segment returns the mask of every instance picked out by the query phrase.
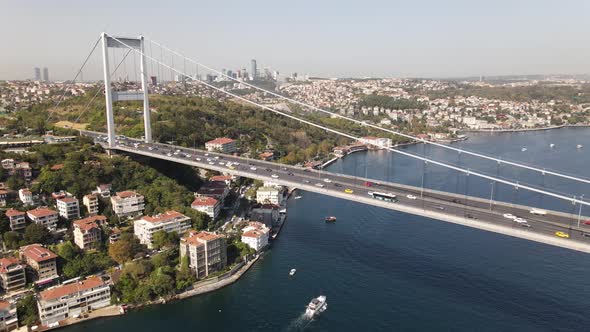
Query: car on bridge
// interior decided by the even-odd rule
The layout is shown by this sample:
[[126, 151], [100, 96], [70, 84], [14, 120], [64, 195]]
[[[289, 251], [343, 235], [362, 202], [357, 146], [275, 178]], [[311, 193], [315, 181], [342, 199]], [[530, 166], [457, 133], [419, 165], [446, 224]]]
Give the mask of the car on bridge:
[[351, 189], [348, 188], [344, 190], [345, 193], [352, 194], [354, 191]]
[[504, 215], [503, 213], [503, 217], [508, 219], [512, 219], [513, 220], [517, 218], [517, 217], [509, 213], [505, 213]]
[[406, 196], [408, 199], [415, 200], [417, 199], [417, 197], [413, 195], [410, 194]]
[[561, 238], [568, 238], [570, 237], [569, 234], [566, 233], [561, 231], [559, 231], [555, 233], [555, 235]]
[[325, 186], [325, 185], [321, 183], [317, 183], [315, 184], [317, 187], [324, 188]]
[[531, 214], [545, 216], [543, 215], [547, 215], [547, 211], [542, 209], [534, 208], [533, 207], [530, 211]]
[[372, 185], [372, 183], [368, 181], [367, 180], [364, 184], [364, 186], [369, 187], [373, 186]]
[[584, 222], [584, 225], [586, 225], [590, 226], [590, 220], [588, 220]]
[[274, 178], [278, 178], [280, 177], [276, 174], [272, 174], [271, 177]]
[[517, 217], [516, 218], [512, 219], [516, 222], [520, 224], [526, 224], [527, 222], [528, 221], [523, 218]]
[[323, 181], [327, 183], [331, 183], [332, 182], [329, 178], [325, 178]]
[[254, 166], [250, 167], [250, 170], [256, 171], [258, 169]]

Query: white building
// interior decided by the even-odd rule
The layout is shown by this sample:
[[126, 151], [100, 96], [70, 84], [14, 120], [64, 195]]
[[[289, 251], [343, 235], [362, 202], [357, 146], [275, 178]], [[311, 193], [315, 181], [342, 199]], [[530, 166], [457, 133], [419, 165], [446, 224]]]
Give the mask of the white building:
[[188, 255], [190, 268], [194, 271], [196, 278], [201, 279], [207, 277], [209, 274], [223, 269], [227, 264], [227, 251], [226, 240], [224, 236], [208, 232], [201, 232], [191, 231], [180, 239], [180, 251], [181, 259]]
[[76, 281], [51, 288], [40, 292], [37, 303], [39, 312], [39, 317], [43, 325], [48, 325], [56, 323], [69, 317], [75, 317], [91, 310], [95, 310], [110, 305], [111, 298], [110, 287], [99, 277], [91, 277], [82, 281]]
[[25, 205], [32, 205], [33, 203], [33, 196], [32, 192], [29, 189], [25, 188], [21, 188], [23, 189], [19, 189], [19, 198], [21, 202]]
[[57, 227], [58, 218], [58, 214], [56, 211], [46, 208], [41, 207], [31, 210], [27, 211], [27, 216], [31, 221], [42, 225], [46, 227], [51, 231], [55, 231]]
[[201, 197], [197, 197], [191, 204], [191, 208], [201, 212], [205, 213], [214, 220], [218, 217], [220, 211], [221, 205], [217, 199], [210, 197], [203, 196]]
[[101, 184], [97, 186], [97, 188], [96, 193], [100, 195], [101, 197], [106, 198], [110, 197], [112, 188], [111, 184]]
[[96, 194], [88, 194], [83, 197], [83, 204], [87, 209], [89, 215], [94, 215], [98, 214], [99, 210], [99, 206], [98, 195]]
[[191, 225], [191, 219], [188, 217], [176, 211], [168, 211], [168, 212], [153, 216], [145, 216], [134, 222], [134, 233], [141, 243], [146, 245], [150, 250], [153, 246], [153, 234], [159, 231], [164, 231], [168, 233], [175, 232], [181, 234], [190, 229]]
[[231, 153], [236, 152], [236, 141], [232, 139], [224, 137], [220, 138], [217, 138], [213, 140], [209, 141], [205, 143], [205, 148], [209, 151], [213, 151], [225, 153]]
[[258, 222], [250, 222], [247, 226], [242, 229], [241, 241], [249, 246], [257, 252], [263, 248], [268, 245], [270, 230], [267, 226], [262, 223]]
[[71, 220], [80, 218], [79, 203], [78, 199], [74, 197], [65, 197], [56, 200], [56, 204], [58, 209], [59, 215], [66, 219]]
[[257, 189], [256, 195], [256, 201], [261, 204], [269, 204], [267, 203], [278, 205], [282, 204], [282, 190], [276, 187], [264, 186]]
[[366, 144], [371, 148], [382, 148], [380, 149], [390, 148], [392, 145], [392, 140], [389, 138], [384, 138], [368, 136], [366, 137], [362, 137], [360, 140], [361, 143]]
[[10, 331], [18, 328], [18, 322], [17, 309], [15, 303], [11, 303], [7, 301], [0, 301], [0, 331]]
[[121, 192], [117, 192], [116, 195], [111, 197], [111, 202], [113, 209], [115, 213], [118, 217], [123, 217], [141, 215], [145, 207], [144, 196], [132, 191], [123, 191]]

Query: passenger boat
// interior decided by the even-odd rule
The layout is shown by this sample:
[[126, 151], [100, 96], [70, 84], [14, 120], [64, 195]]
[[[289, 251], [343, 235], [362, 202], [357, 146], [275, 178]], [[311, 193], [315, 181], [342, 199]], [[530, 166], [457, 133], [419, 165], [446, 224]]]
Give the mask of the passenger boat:
[[334, 222], [338, 219], [334, 216], [330, 216], [325, 218], [325, 222]]
[[306, 309], [305, 316], [309, 318], [312, 318], [318, 315], [327, 309], [327, 304], [326, 300], [327, 300], [326, 296], [322, 295], [318, 297], [311, 300]]

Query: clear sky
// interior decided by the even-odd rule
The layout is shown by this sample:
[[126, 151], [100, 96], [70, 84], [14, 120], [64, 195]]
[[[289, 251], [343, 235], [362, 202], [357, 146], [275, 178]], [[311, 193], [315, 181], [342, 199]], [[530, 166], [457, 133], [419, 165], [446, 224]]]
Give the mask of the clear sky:
[[0, 48], [0, 79], [24, 79], [33, 77], [33, 66], [48, 67], [53, 79], [71, 79], [102, 30], [117, 35], [144, 35], [217, 68], [249, 68], [249, 59], [256, 58], [261, 66], [268, 66], [285, 74], [295, 72], [328, 77], [371, 76], [424, 77], [562, 73], [569, 74], [590, 74], [590, 0], [361, 0], [306, 0], [286, 1], [282, 0], [188, 1], [160, 0], [126, 1], [2, 0], [0, 7], [0, 28], [3, 44]]

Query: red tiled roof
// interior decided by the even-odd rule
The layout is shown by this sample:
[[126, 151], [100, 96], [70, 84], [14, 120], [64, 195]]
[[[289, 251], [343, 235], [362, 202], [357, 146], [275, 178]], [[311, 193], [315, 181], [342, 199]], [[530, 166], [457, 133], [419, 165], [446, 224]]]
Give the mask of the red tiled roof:
[[6, 216], [10, 218], [11, 217], [16, 216], [25, 215], [25, 212], [19, 211], [14, 209], [10, 209], [5, 212]]
[[1, 190], [0, 188], [0, 195], [4, 195], [8, 194], [8, 191], [4, 190]]
[[263, 233], [256, 230], [250, 230], [246, 232], [241, 235], [247, 237], [256, 238], [260, 237], [264, 234]]
[[233, 178], [232, 177], [231, 175], [215, 175], [217, 176], [212, 176], [209, 181], [214, 181], [212, 182], [219, 181], [229, 181]]
[[57, 199], [57, 201], [61, 201], [66, 203], [77, 202], [77, 199], [73, 197], [65, 197]]
[[191, 206], [213, 206], [217, 204], [219, 202], [215, 198], [203, 196], [204, 197], [197, 197], [191, 204]]
[[175, 218], [182, 217], [187, 217], [184, 215], [176, 211], [167, 211], [167, 212], [153, 216], [146, 216], [142, 217], [142, 220], [152, 223], [166, 222]]
[[34, 244], [26, 246], [20, 248], [21, 254], [37, 262], [40, 262], [52, 259], [54, 259], [58, 256], [48, 249], [44, 247], [39, 244]]
[[[98, 229], [98, 225], [95, 221], [93, 217], [83, 219], [79, 220], [73, 222], [74, 226], [80, 228], [82, 231], [87, 232], [91, 230], [92, 229]], [[102, 217], [105, 218], [106, 220], [106, 217]]]
[[20, 264], [20, 260], [16, 259], [18, 258], [10, 257], [0, 258], [0, 273], [5, 273], [7, 272], [7, 268], [12, 265], [16, 265]]
[[116, 195], [117, 196], [121, 198], [128, 198], [136, 196], [139, 196], [139, 194], [133, 191], [123, 191], [121, 192], [117, 192]]
[[59, 214], [55, 211], [47, 208], [35, 208], [37, 209], [29, 210], [26, 212], [36, 218], [46, 217], [52, 215], [56, 214], [55, 215]]
[[225, 137], [221, 137], [223, 138], [217, 138], [213, 140], [206, 142], [206, 144], [228, 144], [234, 142], [235, 142], [235, 140]]
[[64, 168], [64, 164], [58, 164], [51, 166], [50, 170], [51, 169], [53, 171], [55, 171], [60, 170]]
[[5, 301], [0, 301], [0, 310], [5, 310], [11, 307], [11, 304], [9, 302]]
[[45, 301], [57, 299], [63, 296], [77, 293], [94, 288], [101, 286], [105, 284], [103, 280], [99, 277], [90, 277], [88, 279], [60, 286], [40, 292], [40, 298]]
[[224, 236], [209, 232], [203, 231], [199, 232], [195, 231], [190, 231], [188, 234], [181, 238], [181, 241], [183, 241], [189, 244], [194, 245], [201, 245], [206, 242], [214, 240], [221, 238], [224, 238]]

